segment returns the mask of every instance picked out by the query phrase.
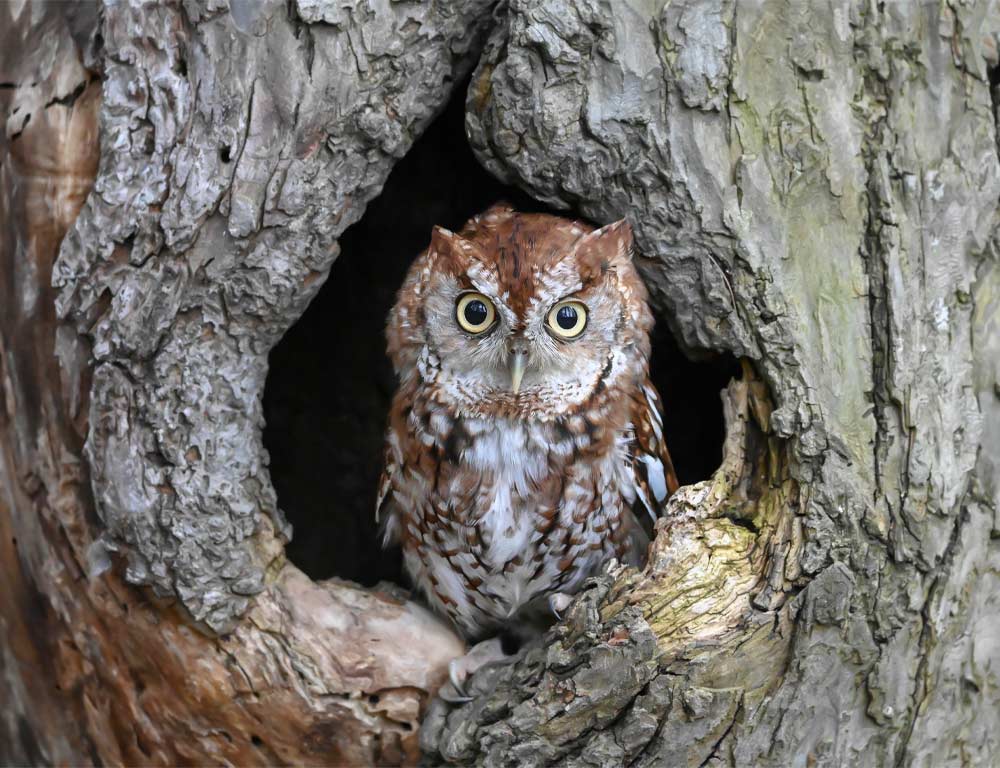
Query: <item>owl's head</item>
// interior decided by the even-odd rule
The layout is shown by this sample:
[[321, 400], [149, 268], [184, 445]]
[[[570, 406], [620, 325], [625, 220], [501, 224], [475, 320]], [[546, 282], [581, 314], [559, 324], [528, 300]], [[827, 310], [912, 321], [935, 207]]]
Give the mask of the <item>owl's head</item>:
[[402, 382], [430, 386], [437, 401], [467, 415], [550, 418], [569, 413], [585, 405], [595, 393], [646, 375], [651, 319], [644, 287], [631, 261], [633, 233], [624, 219], [596, 230], [580, 222], [548, 215], [518, 213], [500, 204], [469, 221], [458, 234], [436, 226], [428, 249], [415, 260], [391, 313], [388, 326], [389, 353]]

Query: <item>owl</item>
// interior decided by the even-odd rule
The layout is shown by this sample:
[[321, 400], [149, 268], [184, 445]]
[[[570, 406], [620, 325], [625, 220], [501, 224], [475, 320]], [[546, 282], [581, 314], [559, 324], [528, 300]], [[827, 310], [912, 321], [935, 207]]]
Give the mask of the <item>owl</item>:
[[632, 262], [632, 233], [625, 220], [599, 228], [549, 215], [518, 213], [502, 203], [473, 218], [457, 233], [434, 227], [429, 247], [413, 262], [387, 322], [388, 351], [400, 382], [390, 410], [377, 512], [382, 521], [385, 544], [401, 544], [405, 570], [434, 610], [449, 619], [470, 641], [492, 636], [547, 613], [612, 558], [637, 566], [644, 559], [649, 537], [640, 519], [655, 515], [678, 485], [663, 436], [659, 397], [647, 374], [652, 320], [645, 288]]

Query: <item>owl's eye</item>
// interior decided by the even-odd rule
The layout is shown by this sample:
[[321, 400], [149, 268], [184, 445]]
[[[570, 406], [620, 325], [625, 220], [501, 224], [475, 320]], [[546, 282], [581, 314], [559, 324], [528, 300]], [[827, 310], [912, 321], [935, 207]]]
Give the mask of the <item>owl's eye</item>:
[[568, 300], [559, 303], [552, 307], [547, 316], [547, 322], [551, 331], [557, 336], [564, 339], [571, 339], [580, 335], [586, 326], [587, 320], [587, 309], [580, 301]]
[[470, 333], [477, 334], [482, 333], [492, 327], [496, 318], [494, 306], [490, 299], [479, 293], [471, 292], [462, 295], [458, 300], [456, 312], [458, 322], [462, 329]]

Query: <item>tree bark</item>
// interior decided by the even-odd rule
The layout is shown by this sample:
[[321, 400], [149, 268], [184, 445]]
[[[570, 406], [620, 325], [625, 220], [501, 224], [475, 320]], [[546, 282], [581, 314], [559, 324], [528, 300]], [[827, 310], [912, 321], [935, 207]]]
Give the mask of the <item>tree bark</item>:
[[[424, 2], [234, 1], [124, 6], [4, 5], [0, 95], [7, 117], [0, 182], [0, 575], [0, 763], [141, 764], [398, 764], [418, 761], [496, 765], [962, 765], [1000, 762], [1000, 321], [997, 4], [835, 2], [822, 7], [779, 0], [628, 3], [586, 0]], [[311, 581], [282, 557], [289, 530], [277, 506], [259, 433], [267, 353], [323, 285], [342, 234], [478, 59], [467, 101], [469, 139], [486, 168], [543, 201], [602, 222], [629, 218], [658, 313], [690, 351], [727, 351], [744, 359], [744, 375], [722, 395], [729, 428], [722, 465], [712, 478], [674, 495], [642, 572], [614, 567], [591, 584], [544, 641], [511, 666], [485, 668], [470, 681], [475, 699], [455, 708], [431, 698], [462, 642], [400, 590]]]
[[576, 208], [598, 222], [631, 219], [655, 299], [686, 345], [742, 354], [759, 374], [730, 389], [730, 409], [750, 419], [741, 458], [731, 429], [727, 460], [744, 468], [683, 492], [670, 503], [646, 570], [601, 579], [542, 649], [476, 683], [481, 697], [450, 714], [437, 708], [425, 722], [424, 745], [452, 763], [497, 765], [987, 765], [1000, 761], [998, 477], [998, 175], [995, 79], [999, 22], [997, 4], [731, 2], [620, 4], [510, 0], [474, 75], [468, 102], [469, 137], [486, 167], [555, 206]]
[[335, 580], [315, 585], [282, 557], [286, 526], [275, 504], [260, 440], [260, 401], [268, 350], [320, 287], [336, 254], [336, 239], [377, 193], [391, 166], [448, 98], [451, 85], [473, 65], [488, 5], [472, 2], [442, 8], [383, 2], [354, 15], [334, 3], [234, 3], [231, 11], [197, 4], [111, 4], [72, 25], [63, 5], [5, 5], [4, 91], [8, 117], [3, 170], [3, 312], [0, 330], [0, 541], [4, 589], [0, 593], [0, 764], [393, 764], [416, 762], [420, 713], [463, 644], [445, 625], [394, 588], [367, 590]]

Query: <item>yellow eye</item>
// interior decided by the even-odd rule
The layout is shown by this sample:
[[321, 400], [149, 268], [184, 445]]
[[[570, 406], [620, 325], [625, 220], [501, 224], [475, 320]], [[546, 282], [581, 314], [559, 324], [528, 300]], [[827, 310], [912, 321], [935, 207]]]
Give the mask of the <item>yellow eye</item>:
[[580, 301], [568, 300], [559, 303], [552, 307], [547, 316], [547, 322], [550, 329], [556, 336], [565, 339], [571, 339], [580, 335], [586, 326], [587, 320], [587, 309]]
[[462, 329], [470, 333], [477, 334], [482, 333], [492, 327], [496, 316], [494, 306], [490, 299], [479, 293], [471, 292], [462, 295], [458, 301], [456, 311], [457, 320]]

